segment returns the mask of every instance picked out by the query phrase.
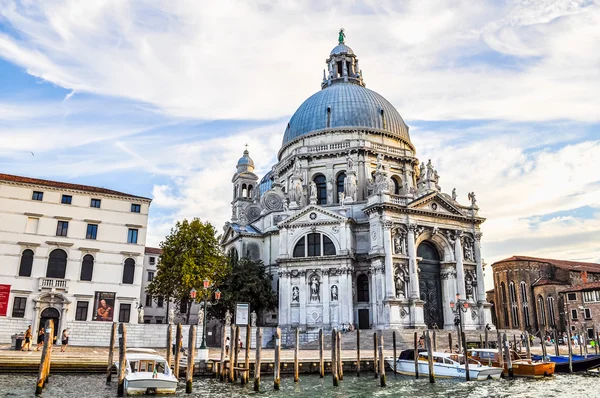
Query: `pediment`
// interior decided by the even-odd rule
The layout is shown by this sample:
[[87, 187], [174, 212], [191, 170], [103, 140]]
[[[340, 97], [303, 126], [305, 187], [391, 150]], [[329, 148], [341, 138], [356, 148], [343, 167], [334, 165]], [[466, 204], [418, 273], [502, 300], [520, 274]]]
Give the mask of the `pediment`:
[[416, 199], [409, 203], [408, 202], [407, 208], [411, 209], [424, 211], [432, 213], [464, 216], [463, 212], [454, 204], [453, 204], [451, 199], [445, 197], [445, 195], [438, 192], [433, 192], [422, 197]]
[[315, 205], [310, 205], [300, 210], [299, 209], [298, 213], [278, 224], [279, 227], [287, 227], [299, 225], [336, 224], [347, 221], [348, 218], [337, 213]]

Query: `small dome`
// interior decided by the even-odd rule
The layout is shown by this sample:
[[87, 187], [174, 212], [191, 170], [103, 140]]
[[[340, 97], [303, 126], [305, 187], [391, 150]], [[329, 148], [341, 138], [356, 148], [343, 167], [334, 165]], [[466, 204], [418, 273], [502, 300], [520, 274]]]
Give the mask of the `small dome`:
[[330, 55], [331, 55], [345, 54], [354, 55], [354, 53], [352, 49], [348, 46], [343, 43], [341, 43], [334, 47], [330, 53]]
[[238, 160], [237, 166], [244, 166], [249, 165], [252, 167], [254, 167], [254, 163], [252, 159], [249, 157], [249, 153], [247, 149], [244, 152], [243, 156]]

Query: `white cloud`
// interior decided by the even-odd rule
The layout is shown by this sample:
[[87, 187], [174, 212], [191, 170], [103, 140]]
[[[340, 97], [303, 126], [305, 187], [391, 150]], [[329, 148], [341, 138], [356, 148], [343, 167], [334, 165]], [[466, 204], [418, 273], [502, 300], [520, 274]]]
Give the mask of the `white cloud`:
[[[311, 93], [318, 90], [323, 60], [335, 43], [337, 27], [346, 26], [347, 40], [361, 58], [367, 84], [389, 98], [408, 119], [441, 119], [474, 118], [520, 120], [599, 120], [597, 90], [600, 86], [599, 57], [596, 46], [600, 38], [600, 11], [597, 4], [580, 1], [508, 3], [460, 1], [333, 3], [286, 3], [223, 1], [204, 6], [196, 2], [113, 2], [49, 1], [15, 5], [13, 1], [4, 0], [0, 13], [20, 34], [18, 39], [0, 33], [0, 55], [28, 69], [30, 73], [71, 90], [128, 98], [145, 102], [170, 115], [210, 119], [275, 118], [290, 114]], [[516, 57], [514, 69], [463, 60], [492, 50]]]

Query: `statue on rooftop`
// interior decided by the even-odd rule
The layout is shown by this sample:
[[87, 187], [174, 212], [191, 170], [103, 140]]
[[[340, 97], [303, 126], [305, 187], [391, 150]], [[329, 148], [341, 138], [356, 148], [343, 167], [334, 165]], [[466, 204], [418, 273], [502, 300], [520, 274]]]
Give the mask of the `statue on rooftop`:
[[340, 44], [344, 43], [345, 39], [345, 35], [344, 30], [342, 27], [339, 31], [338, 41]]

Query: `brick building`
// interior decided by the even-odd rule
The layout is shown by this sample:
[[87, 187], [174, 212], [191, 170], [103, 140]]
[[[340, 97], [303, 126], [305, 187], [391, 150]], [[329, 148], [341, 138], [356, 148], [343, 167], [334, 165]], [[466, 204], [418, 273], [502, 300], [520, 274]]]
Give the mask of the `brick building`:
[[522, 256], [514, 256], [492, 264], [494, 289], [487, 294], [495, 312], [495, 319], [497, 328], [519, 329], [535, 332], [556, 329], [564, 332], [569, 325], [572, 331], [581, 331], [582, 326], [588, 333], [593, 333], [594, 323], [600, 321], [600, 264], [537, 258]]

